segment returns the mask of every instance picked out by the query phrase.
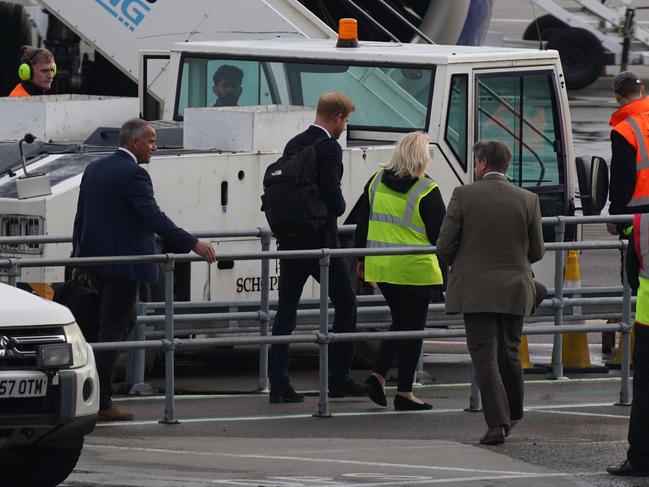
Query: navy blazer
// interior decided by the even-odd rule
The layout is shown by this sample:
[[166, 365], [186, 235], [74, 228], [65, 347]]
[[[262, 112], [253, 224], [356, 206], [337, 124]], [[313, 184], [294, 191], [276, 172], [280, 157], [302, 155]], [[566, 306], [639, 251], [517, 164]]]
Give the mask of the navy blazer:
[[[129, 154], [122, 150], [117, 150], [114, 154], [94, 161], [85, 169], [81, 182], [73, 233], [73, 257], [144, 255], [156, 254], [155, 234], [159, 235], [173, 252], [182, 253], [189, 252], [197, 242], [196, 238], [174, 224], [160, 209], [155, 201], [152, 182], [148, 172], [138, 165]], [[158, 281], [158, 264], [143, 263], [118, 265], [84, 266], [82, 270], [133, 281], [153, 283]]]
[[[280, 249], [336, 248], [340, 247], [338, 236], [337, 218], [344, 213], [346, 205], [341, 188], [341, 179], [343, 174], [342, 149], [336, 140], [331, 138], [323, 141], [316, 146], [319, 185], [328, 210], [327, 220], [321, 229], [313, 236], [306, 240], [280, 239], [278, 243]], [[318, 127], [311, 125], [307, 130], [294, 137], [285, 145], [284, 153], [295, 147], [309, 146], [327, 135], [325, 131]]]

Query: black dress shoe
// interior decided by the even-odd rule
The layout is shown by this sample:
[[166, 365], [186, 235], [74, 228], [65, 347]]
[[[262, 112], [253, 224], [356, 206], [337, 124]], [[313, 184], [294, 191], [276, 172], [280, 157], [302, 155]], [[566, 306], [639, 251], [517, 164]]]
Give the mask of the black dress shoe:
[[356, 397], [365, 397], [368, 395], [368, 391], [365, 385], [362, 385], [352, 380], [348, 380], [350, 381], [339, 383], [330, 383], [328, 396], [331, 398]]
[[412, 411], [429, 410], [433, 408], [432, 404], [426, 403], [417, 403], [398, 394], [394, 398], [394, 406], [396, 411]]
[[626, 459], [621, 465], [610, 466], [606, 469], [609, 474], [619, 476], [640, 476], [645, 477], [649, 476], [649, 469], [645, 468], [639, 469], [635, 467]]
[[269, 403], [296, 403], [304, 401], [304, 395], [299, 393], [295, 391], [293, 387], [290, 384], [280, 389], [271, 389], [269, 397]]
[[387, 406], [387, 401], [382, 385], [375, 375], [370, 375], [365, 381], [369, 398], [376, 404], [384, 407]]

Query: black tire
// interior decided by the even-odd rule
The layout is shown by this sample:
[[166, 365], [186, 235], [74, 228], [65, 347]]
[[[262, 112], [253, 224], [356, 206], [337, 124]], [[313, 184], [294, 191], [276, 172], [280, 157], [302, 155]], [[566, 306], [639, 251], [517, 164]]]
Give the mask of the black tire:
[[530, 40], [534, 41], [539, 40], [539, 32], [540, 30], [542, 40], [547, 40], [555, 33], [559, 30], [568, 27], [564, 22], [550, 14], [546, 14], [538, 18], [528, 25], [523, 35], [523, 40]]
[[557, 50], [561, 58], [566, 86], [570, 90], [585, 88], [594, 82], [602, 73], [605, 67], [605, 53], [600, 41], [589, 31], [579, 28], [567, 28], [555, 32], [547, 42], [547, 48]]
[[27, 16], [22, 6], [9, 2], [0, 2], [0, 96], [7, 96], [13, 88], [20, 80], [17, 73], [20, 62], [21, 53], [20, 46], [31, 43], [31, 33], [28, 22]]
[[0, 451], [0, 463], [3, 467], [2, 480], [2, 485], [17, 487], [54, 487], [59, 485], [68, 477], [75, 467], [81, 453], [83, 445], [83, 437], [65, 446], [43, 445], [33, 445], [11, 448], [7, 450]]

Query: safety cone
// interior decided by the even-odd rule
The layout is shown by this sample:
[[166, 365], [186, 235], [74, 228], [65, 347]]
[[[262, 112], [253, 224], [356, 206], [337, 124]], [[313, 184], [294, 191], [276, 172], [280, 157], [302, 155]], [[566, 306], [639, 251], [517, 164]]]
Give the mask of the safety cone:
[[[606, 364], [608, 368], [615, 369], [619, 369], [621, 365], [622, 355], [622, 344], [621, 333], [619, 336], [618, 345], [616, 348], [615, 359], [611, 362], [607, 362]], [[630, 364], [633, 365], [633, 353], [635, 342], [635, 334], [634, 327], [631, 327], [630, 334]]]
[[[590, 358], [588, 341], [586, 332], [578, 332], [576, 333], [565, 333], [562, 338], [562, 363], [565, 371], [590, 372], [598, 372], [602, 371], [602, 367], [593, 367]], [[581, 287], [581, 282], [579, 266], [578, 255], [576, 250], [569, 250], [564, 273], [564, 289], [573, 289]], [[581, 314], [581, 308], [576, 306], [572, 309], [575, 314]], [[583, 324], [583, 321], [572, 321], [568, 323]]]

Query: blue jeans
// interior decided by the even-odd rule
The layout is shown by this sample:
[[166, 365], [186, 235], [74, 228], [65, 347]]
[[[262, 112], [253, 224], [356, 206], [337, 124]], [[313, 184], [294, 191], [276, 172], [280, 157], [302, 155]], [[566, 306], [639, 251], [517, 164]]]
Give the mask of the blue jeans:
[[[272, 331], [273, 336], [290, 335], [296, 327], [296, 314], [303, 288], [308, 278], [312, 276], [319, 282], [319, 263], [317, 259], [282, 259], [280, 263], [279, 289], [279, 303]], [[352, 332], [356, 330], [357, 302], [352, 288], [350, 271], [347, 263], [344, 259], [332, 258], [330, 263], [329, 284], [329, 295], [335, 310], [333, 329], [335, 333]], [[350, 380], [350, 369], [353, 357], [353, 342], [337, 342], [329, 345], [329, 374], [331, 383], [342, 383]], [[281, 389], [290, 383], [288, 374], [289, 354], [289, 344], [274, 344], [271, 348], [271, 367], [270, 380], [272, 389]]]

